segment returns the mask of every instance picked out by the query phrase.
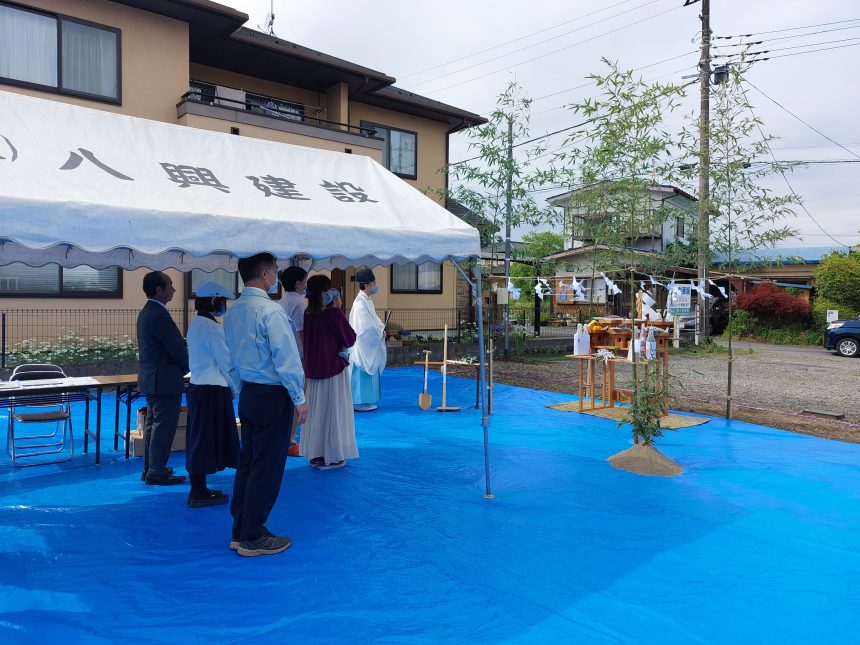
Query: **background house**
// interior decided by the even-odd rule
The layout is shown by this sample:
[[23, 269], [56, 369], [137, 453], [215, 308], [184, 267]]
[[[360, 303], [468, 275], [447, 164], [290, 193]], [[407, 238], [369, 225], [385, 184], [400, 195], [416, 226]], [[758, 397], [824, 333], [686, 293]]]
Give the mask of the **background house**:
[[[630, 232], [626, 235], [624, 248], [606, 244], [606, 240], [596, 239], [595, 231], [614, 217], [613, 212], [588, 213], [578, 200], [580, 190], [569, 191], [552, 197], [547, 200], [551, 205], [563, 209], [563, 234], [566, 249], [545, 259], [555, 264], [552, 304], [554, 313], [574, 315], [578, 310], [595, 307], [624, 316], [628, 310], [630, 301], [629, 285], [624, 281], [618, 281], [623, 293], [609, 298], [600, 271], [616, 280], [622, 267], [617, 260], [619, 251], [633, 251], [633, 257], [638, 257], [647, 265], [647, 255], [664, 253], [674, 242], [687, 243], [687, 228], [696, 215], [698, 207], [696, 198], [679, 188], [669, 185], [650, 185], [642, 197], [642, 209], [667, 206], [677, 210], [677, 217], [665, 217], [662, 222], [651, 227]], [[569, 284], [574, 276], [583, 283], [585, 299], [577, 299], [573, 291], [559, 288], [560, 283]], [[695, 276], [696, 272], [677, 268], [678, 278]]]
[[[478, 115], [396, 88], [392, 76], [244, 27], [248, 15], [207, 0], [25, 0], [14, 3], [0, 0], [0, 90], [211, 131], [372, 157], [415, 188], [433, 196], [444, 193], [448, 177], [437, 171], [447, 164], [448, 135], [486, 120]], [[14, 264], [0, 267], [0, 305], [5, 309], [76, 310], [135, 310], [142, 305], [141, 279], [144, 271], [125, 272], [115, 269], [36, 267]], [[431, 308], [451, 312], [457, 310], [457, 272], [449, 262], [374, 268], [380, 288], [376, 303], [379, 308]], [[171, 274], [178, 291], [172, 304], [186, 322], [196, 283], [213, 277], [234, 289], [241, 288], [237, 274], [221, 271], [209, 276], [197, 271]], [[356, 294], [353, 269], [331, 271], [333, 283], [344, 291], [348, 307]], [[203, 162], [211, 151], [197, 151]]]
[[[744, 251], [738, 254], [729, 265], [728, 257], [721, 255], [715, 258], [712, 269], [716, 276], [724, 276], [723, 280], [730, 283], [735, 293], [744, 293], [757, 283], [765, 281], [771, 282], [777, 286], [793, 288], [801, 290], [799, 296], [809, 301], [815, 284], [814, 273], [820, 264], [823, 257], [834, 251], [845, 251], [845, 246], [833, 246], [813, 247], [783, 247]], [[856, 247], [850, 252], [859, 252]]]

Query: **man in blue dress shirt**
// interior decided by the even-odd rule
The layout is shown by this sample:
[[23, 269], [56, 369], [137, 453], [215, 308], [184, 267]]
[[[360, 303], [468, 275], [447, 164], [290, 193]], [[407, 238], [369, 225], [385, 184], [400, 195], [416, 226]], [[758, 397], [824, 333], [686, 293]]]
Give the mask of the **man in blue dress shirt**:
[[276, 260], [271, 254], [263, 253], [238, 261], [238, 269], [244, 283], [242, 294], [225, 315], [224, 329], [233, 364], [242, 382], [239, 405], [242, 435], [242, 444], [231, 503], [231, 513], [234, 519], [230, 547], [243, 556], [269, 555], [279, 553], [290, 547], [290, 537], [272, 535], [264, 525], [278, 496], [288, 452], [294, 409], [298, 424], [305, 421], [308, 409], [304, 394], [304, 373], [297, 344], [284, 309], [270, 298], [268, 293], [277, 289], [278, 279]]

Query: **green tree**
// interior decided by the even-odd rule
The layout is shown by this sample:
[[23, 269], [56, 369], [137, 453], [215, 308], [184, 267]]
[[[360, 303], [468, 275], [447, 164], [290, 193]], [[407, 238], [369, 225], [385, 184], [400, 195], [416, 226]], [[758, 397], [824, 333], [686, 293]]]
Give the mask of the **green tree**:
[[[780, 241], [796, 235], [796, 230], [781, 223], [794, 214], [793, 207], [800, 203], [795, 193], [779, 194], [769, 187], [772, 176], [789, 171], [798, 164], [781, 163], [771, 159], [770, 144], [775, 138], [764, 134], [762, 121], [755, 115], [744, 88], [743, 73], [739, 67], [733, 66], [726, 82], [713, 87], [711, 99], [709, 180], [710, 191], [707, 209], [709, 216], [709, 237], [706, 251], [708, 266], [718, 257], [720, 270], [731, 278], [740, 274], [737, 259], [741, 253], [754, 258], [756, 251], [775, 246]], [[697, 186], [700, 153], [698, 123], [692, 114], [680, 138], [682, 156], [673, 169], [672, 179], [692, 191]], [[726, 328], [728, 347], [726, 402], [726, 418], [732, 418], [731, 399], [733, 352], [733, 325]], [[732, 318], [733, 299], [729, 293], [728, 320]], [[698, 253], [698, 241], [693, 234], [691, 250]]]
[[[679, 209], [665, 200], [654, 200], [651, 189], [658, 179], [667, 176], [676, 138], [665, 129], [665, 117], [675, 109], [684, 90], [672, 84], [648, 83], [634, 76], [632, 71], [620, 69], [617, 64], [604, 59], [606, 74], [590, 76], [598, 88], [599, 97], [586, 99], [572, 106], [574, 114], [589, 120], [587, 131], [570, 136], [564, 145], [576, 146], [572, 151], [559, 154], [556, 160], [562, 182], [572, 188], [573, 196], [570, 209], [576, 228], [595, 243], [595, 260], [608, 271], [628, 278], [631, 311], [635, 312], [635, 276], [636, 272], [663, 275], [673, 261], [663, 253], [637, 252], [634, 248], [638, 240], [647, 239], [679, 216]], [[629, 416], [635, 440], [651, 436], [656, 417], [645, 390], [637, 376], [637, 366], [633, 363], [633, 413]]]
[[[519, 262], [527, 262], [531, 264], [533, 278], [530, 283], [528, 289], [533, 305], [534, 325], [535, 333], [539, 335], [541, 322], [544, 313], [549, 313], [550, 300], [537, 298], [534, 289], [536, 282], [535, 278], [540, 277], [549, 278], [555, 273], [555, 262], [547, 261], [543, 257], [562, 251], [564, 247], [564, 240], [562, 236], [553, 232], [546, 231], [542, 232], [531, 232], [523, 235], [524, 248], [513, 255]], [[518, 284], [514, 286], [523, 289]]]
[[816, 290], [821, 297], [856, 310], [860, 309], [860, 254], [855, 253], [847, 254], [836, 251], [824, 257], [814, 274]]
[[[486, 124], [469, 129], [472, 139], [467, 148], [476, 155], [468, 160], [452, 164], [442, 170], [449, 174], [451, 187], [444, 196], [455, 200], [497, 227], [505, 229], [505, 237], [509, 240], [511, 228], [524, 224], [537, 225], [551, 222], [556, 215], [555, 210], [533, 198], [534, 190], [551, 181], [553, 173], [540, 167], [535, 160], [545, 152], [544, 144], [528, 144], [531, 100], [525, 96], [522, 87], [511, 81], [497, 99], [497, 105]], [[510, 248], [505, 245], [504, 254], [506, 267], [510, 259]], [[508, 326], [505, 324], [505, 355], [508, 354]], [[491, 249], [494, 255], [498, 238], [493, 235]]]

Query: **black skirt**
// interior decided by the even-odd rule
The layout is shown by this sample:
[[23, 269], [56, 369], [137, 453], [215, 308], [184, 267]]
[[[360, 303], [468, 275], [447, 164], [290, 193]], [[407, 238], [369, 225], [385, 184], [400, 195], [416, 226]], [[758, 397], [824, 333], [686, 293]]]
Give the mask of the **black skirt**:
[[211, 474], [228, 467], [235, 468], [238, 462], [239, 450], [239, 440], [230, 388], [214, 385], [192, 385], [187, 390], [188, 420], [186, 435], [186, 469], [189, 474]]

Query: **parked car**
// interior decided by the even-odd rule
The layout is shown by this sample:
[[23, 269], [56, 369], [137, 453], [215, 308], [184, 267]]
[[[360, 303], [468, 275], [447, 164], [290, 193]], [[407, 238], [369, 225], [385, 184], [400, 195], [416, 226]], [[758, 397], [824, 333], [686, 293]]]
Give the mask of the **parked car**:
[[852, 319], [841, 321], [840, 320], [829, 323], [825, 332], [823, 345], [826, 350], [835, 350], [839, 355], [850, 357], [856, 357], [860, 356], [860, 316], [856, 319]]

